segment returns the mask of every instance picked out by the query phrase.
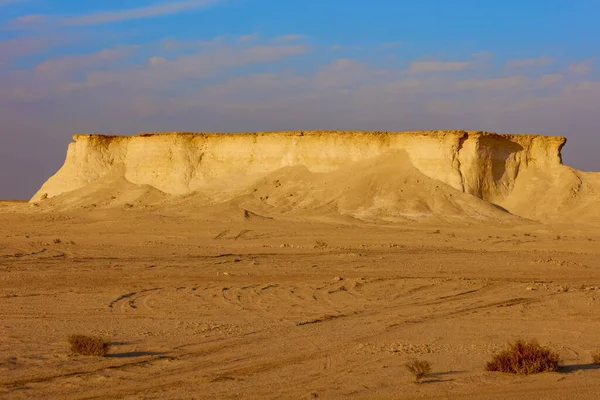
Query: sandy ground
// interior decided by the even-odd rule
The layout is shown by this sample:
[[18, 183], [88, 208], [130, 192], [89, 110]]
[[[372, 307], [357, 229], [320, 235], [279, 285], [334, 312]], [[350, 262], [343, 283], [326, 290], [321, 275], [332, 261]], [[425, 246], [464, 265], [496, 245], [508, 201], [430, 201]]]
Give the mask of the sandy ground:
[[[423, 221], [419, 223], [385, 224], [309, 219], [217, 218], [210, 212], [187, 215], [148, 210], [125, 209], [40, 212], [23, 203], [0, 202], [0, 399], [315, 399], [600, 399], [600, 366], [591, 365], [591, 352], [600, 349], [600, 230], [567, 225], [551, 226], [533, 222], [496, 224]], [[560, 371], [523, 378], [484, 371], [485, 362], [509, 340], [533, 337], [559, 351], [564, 361]], [[112, 338], [114, 346], [107, 358], [74, 356], [69, 352], [67, 336], [74, 333], [97, 334]], [[412, 358], [429, 360], [434, 370], [422, 385], [414, 384], [403, 364]]]

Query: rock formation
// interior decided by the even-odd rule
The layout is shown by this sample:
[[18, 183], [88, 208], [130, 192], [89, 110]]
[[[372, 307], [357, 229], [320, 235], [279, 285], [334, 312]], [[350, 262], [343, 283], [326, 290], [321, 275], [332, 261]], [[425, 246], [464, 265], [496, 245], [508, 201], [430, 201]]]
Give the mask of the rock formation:
[[[199, 192], [214, 194], [215, 199], [226, 201], [243, 194], [267, 176], [279, 173], [283, 181], [297, 173], [299, 167], [312, 178], [296, 176], [295, 181], [326, 180], [322, 174], [336, 176], [336, 182], [330, 182], [330, 188], [346, 181], [348, 188], [367, 169], [371, 171], [368, 179], [384, 177], [387, 183], [387, 194], [377, 190], [368, 201], [402, 202], [419, 194], [418, 185], [404, 192], [402, 185], [421, 180], [435, 186], [442, 185], [447, 197], [452, 195], [449, 191], [456, 191], [503, 208], [519, 216], [538, 219], [547, 219], [566, 214], [564, 209], [582, 203], [578, 195], [582, 191], [594, 192], [593, 201], [597, 201], [598, 174], [583, 173], [562, 165], [560, 153], [566, 138], [531, 135], [512, 135], [483, 132], [449, 131], [393, 133], [374, 132], [310, 131], [238, 134], [205, 134], [183, 133], [143, 134], [135, 136], [107, 136], [92, 134], [75, 135], [69, 147], [64, 165], [32, 198], [33, 202], [75, 192], [108, 177], [117, 175], [131, 184], [147, 186], [169, 195], [178, 196]], [[352, 213], [373, 208], [373, 204], [355, 204]], [[340, 187], [336, 200], [353, 197]], [[430, 200], [420, 198], [426, 210], [433, 211]], [[352, 172], [357, 165], [362, 165], [359, 171]]]

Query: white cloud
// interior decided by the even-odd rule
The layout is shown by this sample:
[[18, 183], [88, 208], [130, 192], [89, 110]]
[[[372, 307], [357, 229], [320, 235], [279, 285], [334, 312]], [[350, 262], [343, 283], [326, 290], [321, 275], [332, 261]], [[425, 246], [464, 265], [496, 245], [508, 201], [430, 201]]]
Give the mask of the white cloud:
[[415, 73], [443, 72], [452, 71], [462, 71], [467, 69], [473, 64], [470, 62], [451, 62], [429, 61], [417, 61], [412, 63], [408, 72]]
[[537, 78], [537, 82], [542, 86], [550, 86], [555, 85], [563, 81], [564, 80], [564, 76], [560, 74], [546, 74]]
[[254, 41], [259, 39], [259, 34], [257, 33], [251, 33], [253, 34], [244, 35], [239, 38], [239, 41], [244, 42]]
[[20, 4], [28, 2], [30, 0], [0, 0], [0, 6], [4, 6], [16, 4]]
[[306, 36], [301, 34], [288, 34], [275, 38], [274, 41], [279, 42], [285, 42], [296, 41], [306, 39]]
[[191, 0], [187, 1], [172, 1], [150, 6], [132, 9], [113, 11], [99, 12], [87, 15], [65, 18], [62, 24], [71, 25], [84, 25], [108, 23], [161, 16], [177, 14], [192, 10], [210, 7], [221, 1], [218, 0]]
[[59, 96], [66, 96], [70, 93], [85, 93], [91, 90], [102, 90], [106, 88], [117, 90], [144, 91], [150, 93], [154, 91], [167, 90], [181, 82], [191, 81], [195, 85], [202, 80], [228, 74], [230, 69], [254, 64], [269, 63], [306, 53], [310, 47], [303, 45], [288, 45], [260, 44], [238, 47], [224, 44], [200, 48], [194, 53], [171, 58], [160, 54], [149, 57], [146, 63], [132, 62], [131, 56], [138, 50], [138, 46], [126, 46], [105, 49], [95, 53], [55, 57], [42, 62], [30, 70], [18, 70], [10, 71], [0, 78], [0, 101], [4, 103], [17, 102], [24, 102]]
[[506, 61], [506, 68], [522, 68], [539, 67], [551, 65], [555, 62], [553, 59], [548, 57], [539, 57], [541, 58], [519, 59], [514, 59]]
[[97, 69], [105, 65], [109, 65], [115, 61], [129, 56], [139, 48], [139, 46], [123, 46], [121, 47], [104, 49], [92, 54], [74, 55], [70, 56], [56, 57], [45, 61], [39, 64], [35, 68], [36, 75], [55, 76], [67, 73], [73, 71], [84, 71], [91, 68]]
[[588, 73], [592, 71], [593, 67], [594, 60], [587, 60], [582, 62], [569, 65], [568, 67], [568, 71], [574, 74], [581, 75], [587, 74]]
[[338, 44], [331, 46], [331, 49], [336, 51], [347, 50], [362, 50], [362, 47], [360, 46], [355, 46], [341, 45]]
[[45, 24], [51, 26], [55, 25], [74, 26], [82, 26], [102, 24], [173, 15], [195, 10], [208, 8], [224, 1], [225, 0], [189, 0], [185, 1], [170, 1], [144, 7], [110, 11], [100, 11], [89, 14], [82, 15], [57, 17], [49, 15], [27, 15], [20, 17], [8, 22], [5, 27], [9, 29], [25, 29]]
[[1, 41], [0, 42], [0, 61], [8, 61], [37, 53], [46, 49], [52, 46], [62, 45], [72, 39], [54, 35], [47, 35], [49, 36], [37, 37], [24, 37]]
[[472, 80], [467, 80], [456, 82], [456, 88], [470, 90], [474, 89], [499, 90], [523, 90], [530, 82], [529, 78], [521, 76], [514, 76], [510, 77], [506, 77]]
[[43, 22], [47, 19], [47, 16], [42, 14], [29, 14], [17, 18], [10, 22], [16, 26], [24, 26], [36, 24]]

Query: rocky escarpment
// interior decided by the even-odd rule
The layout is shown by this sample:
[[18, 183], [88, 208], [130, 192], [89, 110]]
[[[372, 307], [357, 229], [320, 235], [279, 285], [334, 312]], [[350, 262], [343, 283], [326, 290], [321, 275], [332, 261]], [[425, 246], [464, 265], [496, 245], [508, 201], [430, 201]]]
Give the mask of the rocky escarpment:
[[[78, 190], [116, 171], [127, 181], [137, 185], [147, 185], [169, 195], [183, 195], [202, 190], [217, 190], [221, 193], [238, 191], [251, 185], [263, 177], [287, 167], [302, 166], [312, 173], [319, 174], [337, 171], [357, 163], [400, 152], [406, 155], [412, 167], [425, 176], [459, 191], [519, 213], [523, 216], [522, 203], [528, 199], [519, 199], [514, 189], [530, 190], [542, 174], [545, 181], [562, 178], [575, 172], [561, 163], [561, 149], [566, 142], [566, 138], [531, 135], [512, 135], [483, 132], [447, 131], [393, 133], [389, 132], [364, 132], [312, 131], [238, 134], [205, 134], [183, 133], [142, 134], [135, 136], [108, 136], [92, 134], [75, 135], [69, 147], [64, 165], [33, 197], [32, 201], [53, 197]], [[385, 169], [388, 176], [398, 173], [398, 180], [402, 175], [402, 170]], [[522, 177], [528, 177], [530, 183], [518, 182]]]

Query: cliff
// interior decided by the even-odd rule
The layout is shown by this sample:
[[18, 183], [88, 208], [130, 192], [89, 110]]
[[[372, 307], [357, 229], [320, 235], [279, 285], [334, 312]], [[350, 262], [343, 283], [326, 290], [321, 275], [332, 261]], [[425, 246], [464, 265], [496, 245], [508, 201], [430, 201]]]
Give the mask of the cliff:
[[[521, 193], [527, 193], [531, 196], [544, 195], [535, 191], [541, 182], [546, 192], [556, 186], [558, 181], [567, 186], [580, 184], [578, 172], [562, 165], [560, 152], [567, 140], [562, 137], [549, 137], [533, 135], [511, 135], [482, 132], [448, 131], [391, 133], [375, 132], [312, 131], [238, 134], [205, 134], [183, 133], [143, 134], [135, 136], [107, 136], [91, 134], [76, 135], [69, 147], [64, 165], [32, 198], [33, 202], [77, 191], [104, 177], [117, 174], [133, 185], [144, 185], [170, 195], [184, 195], [196, 192], [218, 193], [221, 199], [228, 200], [243, 192], [264, 177], [289, 167], [302, 167], [312, 174], [329, 174], [345, 170], [358, 163], [381, 160], [375, 166], [396, 161], [384, 158], [392, 154], [403, 154], [408, 163], [400, 163], [397, 169], [385, 169], [386, 178], [394, 181], [403, 180], [406, 170], [411, 169], [429, 179], [445, 185], [454, 190], [507, 209], [521, 216], [535, 217], [538, 211], [524, 209], [531, 206], [531, 199], [523, 199]], [[354, 175], [340, 178], [352, 181]]]

